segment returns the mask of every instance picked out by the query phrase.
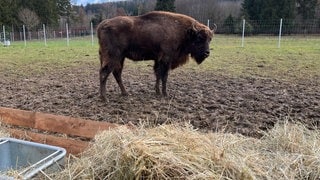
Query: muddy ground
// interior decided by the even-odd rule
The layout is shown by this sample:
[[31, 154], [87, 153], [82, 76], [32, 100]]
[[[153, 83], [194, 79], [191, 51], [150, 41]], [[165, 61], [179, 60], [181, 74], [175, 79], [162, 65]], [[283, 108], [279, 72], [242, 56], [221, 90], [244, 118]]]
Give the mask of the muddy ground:
[[214, 131], [221, 130], [228, 132], [238, 132], [248, 136], [260, 137], [263, 131], [272, 128], [277, 121], [293, 120], [302, 122], [310, 127], [320, 127], [320, 85], [318, 79], [293, 82], [278, 81], [273, 79], [254, 77], [241, 77], [233, 78], [211, 72], [203, 72], [182, 67], [171, 72], [169, 76], [168, 88], [169, 98], [156, 97], [154, 90], [154, 84], [155, 78], [152, 71], [152, 67], [125, 67], [123, 74], [124, 83], [130, 95], [126, 97], [122, 97], [114, 78], [110, 76], [107, 83], [107, 93], [108, 101], [104, 102], [100, 100], [98, 92], [98, 67], [91, 65], [85, 67], [69, 68], [39, 75], [34, 75], [27, 77], [15, 77], [1, 73], [0, 84], [0, 106], [78, 117], [95, 120], [112, 122], [124, 124], [130, 122], [134, 124], [143, 124], [147, 126], [157, 124], [176, 122], [189, 122], [199, 129]]

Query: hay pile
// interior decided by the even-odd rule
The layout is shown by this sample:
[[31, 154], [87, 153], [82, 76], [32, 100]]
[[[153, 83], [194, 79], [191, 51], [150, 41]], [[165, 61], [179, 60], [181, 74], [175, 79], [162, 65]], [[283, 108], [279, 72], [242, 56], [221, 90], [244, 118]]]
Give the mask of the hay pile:
[[9, 137], [9, 133], [7, 131], [4, 127], [3, 124], [2, 126], [0, 121], [0, 138], [7, 137]]
[[202, 133], [193, 129], [189, 126], [168, 125], [164, 125], [149, 129], [140, 128], [135, 130], [130, 130], [125, 127], [121, 127], [110, 131], [105, 131], [95, 137], [95, 143], [79, 158], [71, 159], [67, 162], [65, 171], [50, 175], [53, 179], [296, 179], [320, 179], [320, 131], [310, 131], [302, 125], [286, 123], [282, 125], [278, 124], [261, 139], [248, 138], [243, 136], [223, 133]]

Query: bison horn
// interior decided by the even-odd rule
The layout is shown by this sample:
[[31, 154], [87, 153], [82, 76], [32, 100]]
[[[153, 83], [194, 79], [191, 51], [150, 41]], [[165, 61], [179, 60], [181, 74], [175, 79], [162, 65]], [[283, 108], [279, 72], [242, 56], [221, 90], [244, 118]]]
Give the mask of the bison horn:
[[217, 26], [214, 22], [213, 27], [213, 29], [212, 29], [215, 33], [217, 29]]
[[198, 30], [195, 25], [195, 23], [192, 23], [192, 30], [196, 32], [198, 31]]

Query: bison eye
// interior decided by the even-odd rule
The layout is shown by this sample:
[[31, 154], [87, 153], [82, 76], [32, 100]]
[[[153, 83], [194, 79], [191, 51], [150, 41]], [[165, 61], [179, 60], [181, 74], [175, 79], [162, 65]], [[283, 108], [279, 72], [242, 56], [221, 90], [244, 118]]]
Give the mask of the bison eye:
[[201, 43], [206, 41], [206, 39], [202, 37], [197, 37], [195, 41], [197, 43]]

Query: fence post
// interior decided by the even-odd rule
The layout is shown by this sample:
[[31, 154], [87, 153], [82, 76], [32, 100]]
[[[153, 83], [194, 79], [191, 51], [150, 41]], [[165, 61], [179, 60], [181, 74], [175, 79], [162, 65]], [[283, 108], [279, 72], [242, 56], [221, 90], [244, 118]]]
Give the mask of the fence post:
[[46, 34], [46, 30], [45, 25], [44, 23], [43, 26], [44, 40], [45, 46], [47, 46]]
[[67, 46], [69, 46], [69, 36], [68, 23], [66, 23], [66, 32], [67, 42]]
[[279, 36], [278, 41], [278, 48], [280, 48], [281, 40], [282, 26], [282, 17], [280, 20]]
[[244, 40], [245, 26], [245, 19], [243, 19], [243, 23], [242, 34], [242, 45], [240, 46], [244, 47]]
[[92, 47], [94, 45], [94, 41], [93, 28], [93, 23], [91, 21], [90, 25], [91, 29], [91, 39]]
[[210, 27], [210, 19], [208, 19], [207, 22], [207, 26]]
[[26, 48], [26, 36], [25, 29], [25, 25], [23, 25], [23, 32], [24, 44]]
[[3, 34], [4, 42], [5, 44], [6, 42], [6, 37], [5, 30], [5, 26], [3, 24], [3, 32], [4, 36]]
[[12, 24], [12, 29], [11, 33], [12, 31], [10, 38], [11, 36], [11, 41], [14, 42], [15, 40], [14, 31], [15, 33], [14, 28]]

